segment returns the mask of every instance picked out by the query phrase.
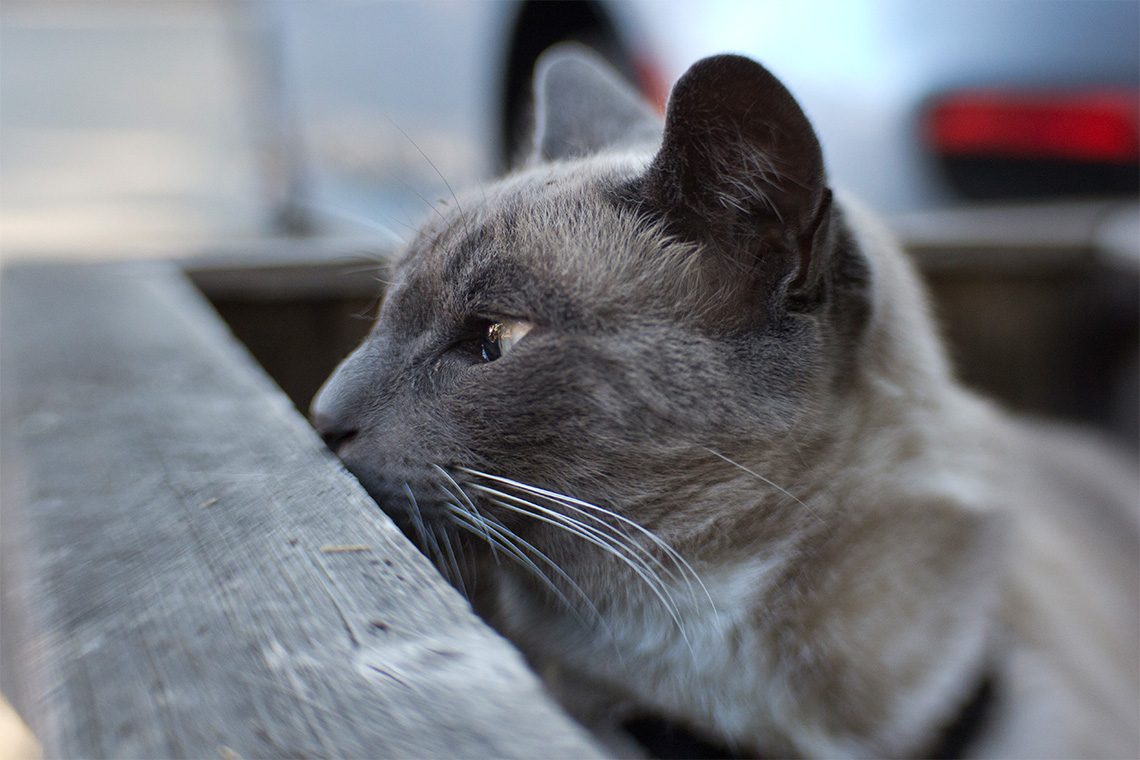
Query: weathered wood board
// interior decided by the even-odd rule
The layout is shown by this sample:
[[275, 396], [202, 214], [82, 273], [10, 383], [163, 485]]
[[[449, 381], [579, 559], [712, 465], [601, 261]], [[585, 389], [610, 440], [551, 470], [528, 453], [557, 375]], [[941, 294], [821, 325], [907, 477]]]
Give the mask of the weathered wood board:
[[3, 499], [0, 516], [3, 562], [3, 688], [39, 737], [48, 757], [589, 757], [601, 754], [580, 729], [556, 709], [514, 648], [482, 624], [341, 467], [173, 265], [26, 266], [5, 271], [0, 295]]

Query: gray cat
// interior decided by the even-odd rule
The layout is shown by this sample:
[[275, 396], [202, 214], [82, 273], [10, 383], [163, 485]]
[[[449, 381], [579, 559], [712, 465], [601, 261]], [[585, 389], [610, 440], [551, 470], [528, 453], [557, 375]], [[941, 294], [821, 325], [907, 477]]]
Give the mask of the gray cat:
[[421, 229], [398, 264], [372, 333], [327, 382], [312, 407], [314, 424], [376, 500], [471, 598], [483, 616], [518, 644], [568, 709], [619, 752], [634, 752], [621, 729], [653, 715], [737, 753], [806, 756], [1139, 756], [1140, 699], [1137, 481], [1133, 466], [1071, 434], [1011, 420], [954, 383], [911, 264], [872, 219], [828, 188], [819, 144], [800, 107], [769, 71], [744, 57], [719, 56], [699, 61], [675, 84], [664, 123], [618, 78], [580, 52], [549, 53], [538, 67], [536, 150], [528, 166], [442, 210]]

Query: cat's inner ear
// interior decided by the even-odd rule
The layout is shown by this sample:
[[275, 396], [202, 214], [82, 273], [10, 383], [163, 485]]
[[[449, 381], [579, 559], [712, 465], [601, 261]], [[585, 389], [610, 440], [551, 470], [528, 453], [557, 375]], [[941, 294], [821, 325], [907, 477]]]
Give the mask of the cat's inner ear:
[[645, 100], [600, 56], [582, 45], [564, 43], [548, 49], [537, 61], [535, 77], [536, 124], [532, 162], [581, 157], [616, 148], [653, 147], [660, 139], [662, 128], [661, 120]]
[[662, 146], [643, 180], [640, 193], [643, 200], [663, 215], [680, 234], [738, 257], [755, 257], [757, 261], [742, 261], [750, 269], [756, 265], [792, 280], [787, 285], [800, 288], [816, 277], [822, 262], [813, 260], [813, 249], [819, 248], [821, 227], [825, 227], [831, 206], [820, 145], [806, 116], [786, 88], [760, 64], [741, 56], [723, 55], [700, 60], [676, 83], [668, 102]]

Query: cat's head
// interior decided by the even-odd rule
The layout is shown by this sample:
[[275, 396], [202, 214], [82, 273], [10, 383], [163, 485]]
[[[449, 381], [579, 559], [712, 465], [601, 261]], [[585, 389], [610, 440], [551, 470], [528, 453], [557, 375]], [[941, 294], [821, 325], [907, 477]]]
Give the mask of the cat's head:
[[[985, 594], [981, 511], [961, 505], [969, 478], [947, 464], [972, 448], [954, 442], [953, 390], [916, 281], [898, 250], [850, 224], [827, 186], [820, 146], [807, 118], [788, 92], [762, 65], [734, 55], [698, 61], [675, 85], [663, 122], [596, 60], [561, 51], [539, 65], [535, 152], [523, 170], [436, 208], [395, 269], [371, 334], [326, 383], [312, 407], [315, 426], [383, 508], [448, 572], [460, 577], [455, 540], [500, 554], [511, 635], [558, 660], [579, 641], [578, 666], [590, 668], [600, 648], [559, 609], [610, 619], [609, 636], [630, 632], [629, 656], [662, 650], [645, 641], [650, 632], [703, 624], [708, 609], [676, 592], [701, 577], [709, 596], [732, 607], [735, 622], [763, 638], [774, 697], [748, 704], [778, 726], [799, 750], [835, 754], [860, 745], [871, 755], [901, 751], [939, 718], [945, 687], [979, 655], [984, 604], [963, 604], [963, 594]], [[730, 651], [743, 640], [724, 631], [718, 640], [714, 652]], [[852, 745], [825, 743], [830, 734], [851, 737]]]
[[[595, 550], [580, 537], [549, 524], [584, 502], [636, 522], [700, 560], [705, 532], [742, 544], [812, 518], [787, 493], [814, 464], [814, 447], [826, 447], [868, 314], [868, 271], [827, 188], [820, 146], [805, 115], [785, 88], [762, 65], [728, 54], [697, 62], [675, 85], [663, 124], [635, 93], [589, 57], [565, 51], [548, 55], [538, 70], [535, 149], [528, 166], [500, 181], [437, 207], [400, 260], [371, 334], [331, 377], [313, 404], [314, 425], [375, 498], [410, 534], [443, 526], [488, 534], [479, 514], [567, 566]], [[731, 495], [756, 467], [780, 488], [761, 486], [742, 508]], [[765, 520], [739, 513], [768, 505]]]

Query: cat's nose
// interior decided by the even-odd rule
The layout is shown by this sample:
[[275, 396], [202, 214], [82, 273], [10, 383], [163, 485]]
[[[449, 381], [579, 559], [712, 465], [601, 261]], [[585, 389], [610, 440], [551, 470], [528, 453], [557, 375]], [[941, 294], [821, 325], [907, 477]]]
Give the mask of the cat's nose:
[[367, 430], [369, 400], [372, 396], [377, 367], [370, 344], [366, 342], [342, 361], [318, 391], [310, 404], [310, 421], [330, 449], [337, 454], [363, 430]]
[[310, 411], [310, 421], [314, 428], [324, 441], [327, 447], [335, 453], [339, 453], [339, 449], [345, 444], [355, 438], [358, 432], [354, 427], [342, 421], [338, 421], [334, 416], [317, 411]]
[[342, 378], [343, 376], [339, 369], [325, 383], [311, 402], [309, 416], [311, 424], [333, 453], [339, 453], [340, 448], [354, 438], [358, 432], [351, 395], [347, 393]]

